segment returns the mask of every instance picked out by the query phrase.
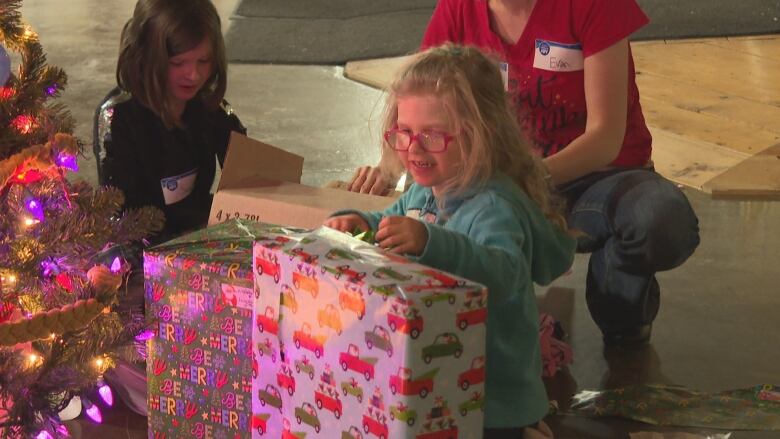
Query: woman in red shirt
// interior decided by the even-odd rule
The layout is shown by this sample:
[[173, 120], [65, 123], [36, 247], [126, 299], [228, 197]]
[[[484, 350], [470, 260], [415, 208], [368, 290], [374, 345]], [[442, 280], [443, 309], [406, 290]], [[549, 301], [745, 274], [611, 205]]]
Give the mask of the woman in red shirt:
[[[517, 110], [521, 126], [544, 160], [551, 180], [567, 200], [569, 227], [585, 232], [579, 240], [578, 251], [591, 253], [585, 294], [592, 317], [602, 331], [605, 345], [640, 346], [649, 342], [651, 325], [659, 309], [659, 286], [654, 273], [680, 266], [699, 245], [698, 221], [685, 195], [673, 184], [655, 172], [650, 159], [652, 139], [642, 113], [628, 37], [649, 21], [634, 0], [439, 0], [421, 45], [425, 48], [451, 42], [476, 46], [500, 59], [506, 89]], [[350, 190], [381, 194], [396, 178], [388, 164], [382, 163], [376, 168], [359, 168], [350, 184]]]

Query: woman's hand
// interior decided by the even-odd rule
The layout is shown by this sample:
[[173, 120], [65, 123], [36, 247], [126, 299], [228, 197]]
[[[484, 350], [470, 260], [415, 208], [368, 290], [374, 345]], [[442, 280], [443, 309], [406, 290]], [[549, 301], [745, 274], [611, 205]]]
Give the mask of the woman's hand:
[[421, 255], [428, 241], [428, 234], [425, 225], [421, 222], [415, 219], [403, 216], [387, 216], [380, 221], [378, 230], [375, 236], [376, 242], [383, 248], [395, 253], [413, 255], [417, 256]]
[[379, 167], [364, 166], [357, 169], [351, 180], [348, 184], [348, 190], [353, 192], [368, 193], [376, 195], [386, 195], [392, 188], [393, 182], [383, 173]]
[[325, 226], [344, 232], [354, 232], [356, 228], [361, 231], [365, 231], [369, 230], [369, 225], [360, 215], [354, 214], [347, 214], [332, 217], [327, 219], [324, 223]]

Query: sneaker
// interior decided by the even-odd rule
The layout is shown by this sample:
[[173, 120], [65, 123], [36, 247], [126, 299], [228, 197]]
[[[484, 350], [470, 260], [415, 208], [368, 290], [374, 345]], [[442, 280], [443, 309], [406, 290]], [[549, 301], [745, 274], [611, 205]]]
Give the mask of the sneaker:
[[652, 324], [647, 324], [636, 327], [612, 331], [608, 330], [603, 330], [603, 340], [605, 347], [619, 347], [632, 349], [644, 347], [648, 344], [651, 337], [652, 328]]

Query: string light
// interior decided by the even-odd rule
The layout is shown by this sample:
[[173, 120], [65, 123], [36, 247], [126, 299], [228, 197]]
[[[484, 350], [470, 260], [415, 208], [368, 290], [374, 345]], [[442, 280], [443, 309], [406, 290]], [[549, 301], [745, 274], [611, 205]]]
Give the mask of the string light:
[[43, 357], [34, 353], [28, 355], [27, 359], [30, 367], [36, 367], [43, 363]]
[[73, 155], [65, 153], [60, 153], [57, 157], [57, 163], [59, 166], [69, 170], [73, 172], [78, 172], [79, 168], [76, 157]]
[[30, 26], [25, 24], [24, 27], [24, 32], [22, 36], [22, 38], [28, 41], [35, 39], [37, 39], [37, 33]]
[[32, 116], [28, 115], [19, 115], [11, 121], [11, 125], [15, 128], [22, 134], [29, 134], [33, 129], [37, 127], [35, 120]]
[[104, 402], [107, 406], [112, 407], [114, 402], [113, 395], [111, 389], [108, 385], [101, 381], [98, 390], [98, 392]]
[[11, 87], [0, 87], [0, 99], [7, 100], [9, 99], [15, 95], [15, 90]]
[[43, 204], [36, 198], [30, 195], [25, 197], [24, 202], [25, 206], [29, 212], [33, 217], [39, 221], [44, 221], [44, 215]]
[[92, 420], [97, 423], [102, 423], [102, 416], [101, 412], [97, 406], [97, 405], [93, 404], [89, 399], [82, 397], [82, 403], [86, 409], [86, 413], [88, 417]]

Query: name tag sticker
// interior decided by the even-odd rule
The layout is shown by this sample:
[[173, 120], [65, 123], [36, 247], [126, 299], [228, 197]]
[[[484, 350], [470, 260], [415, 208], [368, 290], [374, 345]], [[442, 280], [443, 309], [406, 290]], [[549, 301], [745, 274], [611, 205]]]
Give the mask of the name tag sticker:
[[550, 41], [537, 39], [535, 43], [534, 62], [533, 67], [547, 71], [566, 72], [579, 71], [584, 69], [584, 60], [582, 52], [582, 48], [579, 43], [573, 44], [566, 44]]
[[193, 191], [197, 175], [197, 168], [182, 174], [161, 179], [161, 186], [164, 198], [165, 204], [170, 205], [180, 201], [188, 196]]
[[501, 74], [505, 92], [506, 91], [508, 91], [509, 73], [509, 64], [506, 62], [500, 62], [498, 66]]

